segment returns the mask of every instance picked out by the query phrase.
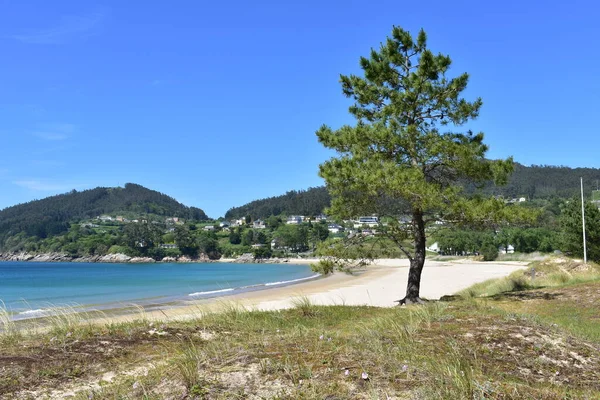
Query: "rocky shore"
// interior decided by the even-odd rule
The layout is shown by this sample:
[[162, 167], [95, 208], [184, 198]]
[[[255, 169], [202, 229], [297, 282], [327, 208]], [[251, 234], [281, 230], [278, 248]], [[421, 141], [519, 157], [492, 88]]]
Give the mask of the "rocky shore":
[[[77, 257], [62, 253], [45, 253], [41, 254], [19, 253], [0, 253], [0, 261], [16, 261], [39, 262], [69, 262], [92, 263], [155, 263], [157, 261], [149, 257], [131, 257], [124, 254], [114, 254]], [[202, 255], [196, 259], [192, 259], [186, 256], [176, 257], [165, 257], [159, 262], [178, 262], [182, 263], [199, 262], [207, 262], [211, 261], [206, 256]]]
[[280, 264], [289, 262], [289, 258], [279, 258], [275, 257], [269, 258], [255, 258], [252, 253], [245, 253], [234, 259], [226, 259], [225, 263], [226, 262], [239, 263], [247, 264], [245, 263], [261, 263]]
[[[166, 257], [159, 261], [157, 261], [149, 257], [131, 257], [121, 253], [104, 255], [84, 256], [79, 257], [61, 253], [50, 253], [34, 254], [23, 252], [18, 253], [0, 253], [0, 261], [45, 262], [68, 262], [91, 263], [151, 263], [160, 262], [173, 263], [212, 262], [216, 260], [210, 260], [206, 255], [202, 254], [198, 258], [194, 259], [187, 256], [173, 257]], [[247, 253], [240, 256], [231, 262], [240, 263], [271, 263], [278, 264], [290, 262], [290, 259], [286, 258], [255, 259], [251, 253]]]

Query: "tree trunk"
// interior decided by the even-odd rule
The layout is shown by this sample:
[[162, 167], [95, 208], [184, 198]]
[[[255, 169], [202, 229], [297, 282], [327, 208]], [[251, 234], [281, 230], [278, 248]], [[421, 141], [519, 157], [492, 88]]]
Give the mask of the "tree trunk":
[[405, 298], [399, 301], [399, 305], [406, 304], [424, 303], [420, 296], [420, 289], [421, 275], [425, 260], [426, 252], [426, 245], [425, 226], [423, 218], [423, 214], [421, 210], [415, 210], [413, 213], [414, 241], [415, 248], [413, 257], [410, 262], [408, 281]]

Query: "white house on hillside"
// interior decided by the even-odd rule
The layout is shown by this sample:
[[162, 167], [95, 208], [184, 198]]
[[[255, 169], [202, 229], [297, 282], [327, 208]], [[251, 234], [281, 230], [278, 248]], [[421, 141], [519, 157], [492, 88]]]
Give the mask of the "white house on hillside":
[[304, 218], [303, 216], [289, 216], [286, 222], [286, 224], [292, 224], [297, 225], [302, 223]]
[[361, 216], [358, 221], [354, 223], [354, 228], [359, 228], [363, 226], [374, 227], [378, 225], [379, 223], [378, 217], [374, 216]]
[[253, 222], [253, 228], [256, 229], [265, 229], [266, 227], [266, 225], [264, 221], [259, 219]]
[[333, 223], [328, 225], [328, 231], [331, 233], [336, 234], [344, 230], [344, 228], [337, 224]]
[[245, 224], [245, 219], [243, 218], [239, 219], [233, 220], [231, 222], [231, 226], [232, 226], [236, 227], [241, 226]]

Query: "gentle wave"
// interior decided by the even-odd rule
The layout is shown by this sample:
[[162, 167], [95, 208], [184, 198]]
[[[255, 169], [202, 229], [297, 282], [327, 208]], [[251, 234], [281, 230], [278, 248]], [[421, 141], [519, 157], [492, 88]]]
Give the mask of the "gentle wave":
[[232, 288], [226, 288], [228, 289], [215, 290], [211, 291], [199, 292], [189, 294], [188, 296], [196, 296], [212, 294], [219, 293], [234, 291], [236, 289]]
[[303, 278], [296, 279], [294, 280], [283, 281], [267, 283], [266, 282], [265, 286], [270, 286], [286, 284], [293, 283], [301, 281], [308, 280], [316, 278], [320, 276], [319, 274], [315, 274], [315, 275]]
[[39, 309], [33, 309], [35, 310], [30, 310], [19, 312], [18, 315], [28, 315], [43, 314], [51, 312], [49, 311], [51, 310]]
[[271, 282], [259, 284], [244, 286], [236, 288], [230, 288], [218, 290], [201, 292], [192, 293], [187, 296], [198, 296], [214, 294], [234, 291], [239, 290], [244, 290], [257, 288], [261, 287], [265, 287], [281, 285], [290, 284], [302, 281], [314, 279], [320, 276], [320, 274], [316, 274], [311, 276], [292, 280]]

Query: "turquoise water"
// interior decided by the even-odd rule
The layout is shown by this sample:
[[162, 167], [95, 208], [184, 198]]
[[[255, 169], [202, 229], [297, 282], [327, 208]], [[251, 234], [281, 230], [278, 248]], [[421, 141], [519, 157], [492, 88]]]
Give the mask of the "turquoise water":
[[45, 308], [65, 306], [80, 306], [104, 309], [136, 304], [164, 303], [214, 297], [273, 286], [289, 284], [315, 276], [308, 265], [280, 264], [183, 263], [131, 264], [0, 262], [0, 297], [5, 307], [16, 319], [40, 316]]

